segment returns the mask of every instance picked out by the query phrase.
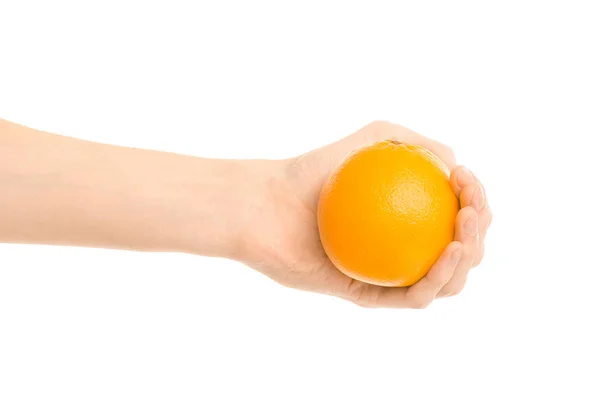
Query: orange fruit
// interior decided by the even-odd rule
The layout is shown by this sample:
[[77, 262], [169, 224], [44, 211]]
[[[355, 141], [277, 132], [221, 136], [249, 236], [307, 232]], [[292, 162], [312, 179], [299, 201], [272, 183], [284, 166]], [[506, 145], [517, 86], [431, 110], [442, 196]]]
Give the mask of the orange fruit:
[[318, 225], [322, 245], [331, 261], [340, 271], [357, 280], [383, 286], [409, 286], [421, 279], [430, 269], [449, 243], [453, 240], [455, 219], [459, 209], [459, 202], [450, 185], [448, 168], [439, 158], [425, 148], [394, 141], [382, 141], [363, 148], [349, 155], [331, 175], [321, 191], [318, 208]]

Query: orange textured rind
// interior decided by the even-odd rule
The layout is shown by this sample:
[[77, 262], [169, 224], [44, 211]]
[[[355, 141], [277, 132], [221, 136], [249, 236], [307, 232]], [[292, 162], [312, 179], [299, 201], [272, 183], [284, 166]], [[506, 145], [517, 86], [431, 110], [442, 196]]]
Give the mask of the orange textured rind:
[[459, 207], [458, 200], [450, 186], [448, 168], [438, 157], [423, 147], [392, 141], [382, 141], [353, 152], [336, 168], [322, 188], [318, 209], [318, 223], [321, 242], [329, 258], [338, 269], [352, 278], [369, 283], [384, 286], [410, 286], [424, 276], [453, 238], [455, 220]]

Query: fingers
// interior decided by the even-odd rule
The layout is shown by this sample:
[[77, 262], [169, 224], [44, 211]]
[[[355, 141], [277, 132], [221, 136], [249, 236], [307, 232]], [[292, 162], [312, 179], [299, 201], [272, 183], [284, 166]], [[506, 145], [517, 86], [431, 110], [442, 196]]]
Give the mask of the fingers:
[[485, 237], [492, 220], [492, 214], [483, 185], [479, 181], [471, 171], [464, 167], [460, 166], [453, 170], [450, 177], [451, 184], [455, 192], [460, 198], [460, 203], [462, 208], [469, 206], [474, 208], [478, 214], [479, 248], [475, 256], [474, 266], [478, 265], [481, 261], [483, 257]]
[[491, 215], [487, 209], [486, 211], [485, 197], [482, 186], [478, 184], [472, 184], [463, 189], [460, 195], [460, 199], [461, 207], [471, 207], [477, 212], [478, 222], [479, 243], [475, 255], [473, 266], [476, 266], [480, 263], [483, 256], [485, 235], [486, 235]]
[[450, 178], [450, 182], [453, 189], [456, 195], [459, 196], [464, 188], [468, 186], [477, 182], [473, 173], [464, 166], [458, 166], [451, 171]]
[[350, 296], [352, 301], [360, 306], [367, 307], [408, 308], [423, 308], [429, 305], [446, 283], [451, 279], [460, 260], [463, 252], [463, 245], [459, 242], [455, 241], [448, 245], [436, 263], [430, 270], [427, 275], [411, 287], [405, 288], [383, 287], [368, 284], [355, 281], [353, 284], [353, 290]]
[[459, 267], [465, 255], [465, 250], [462, 243], [456, 242], [452, 242], [446, 249], [444, 253], [424, 278], [412, 286], [408, 288], [405, 299], [409, 307], [414, 308], [425, 308], [433, 301], [441, 290], [451, 281]]
[[456, 221], [455, 239], [459, 241], [463, 244], [463, 254], [450, 281], [439, 291], [438, 297], [457, 295], [463, 289], [466, 282], [468, 273], [472, 266], [479, 249], [479, 236], [477, 217], [477, 212], [471, 207], [465, 207], [459, 211]]

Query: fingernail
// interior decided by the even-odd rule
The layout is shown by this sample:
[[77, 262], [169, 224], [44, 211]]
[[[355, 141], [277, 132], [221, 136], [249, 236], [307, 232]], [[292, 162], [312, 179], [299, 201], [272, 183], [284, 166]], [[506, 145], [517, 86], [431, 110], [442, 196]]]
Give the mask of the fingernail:
[[464, 167], [460, 170], [459, 174], [458, 179], [459, 184], [463, 187], [468, 185], [474, 183], [475, 180], [473, 175], [472, 172], [465, 167]]
[[465, 232], [468, 236], [473, 237], [476, 235], [477, 231], [477, 221], [475, 216], [471, 216], [465, 223], [464, 228]]
[[455, 266], [460, 260], [462, 256], [462, 249], [456, 249], [451, 255], [449, 263], [450, 266]]
[[474, 192], [471, 199], [471, 203], [474, 209], [478, 211], [482, 210], [484, 206], [484, 194], [482, 189], [479, 185]]

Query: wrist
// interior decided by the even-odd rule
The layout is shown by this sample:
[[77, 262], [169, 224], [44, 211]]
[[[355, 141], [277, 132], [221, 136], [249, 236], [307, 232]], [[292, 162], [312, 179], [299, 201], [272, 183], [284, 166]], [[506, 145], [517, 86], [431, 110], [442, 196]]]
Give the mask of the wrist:
[[[249, 248], [247, 243], [257, 231], [257, 226], [261, 221], [261, 217], [272, 198], [270, 192], [280, 179], [283, 162], [275, 160], [232, 160], [187, 158], [187, 165], [182, 164], [175, 190], [174, 201], [169, 207], [170, 218], [175, 220], [177, 237], [171, 250], [206, 256], [222, 257], [242, 261], [249, 256]], [[163, 184], [172, 185], [172, 181], [164, 180]]]

